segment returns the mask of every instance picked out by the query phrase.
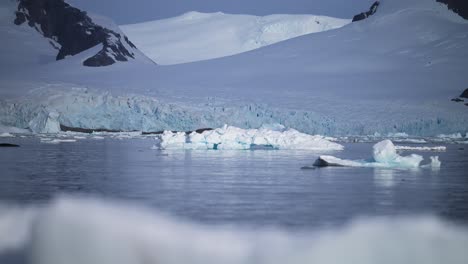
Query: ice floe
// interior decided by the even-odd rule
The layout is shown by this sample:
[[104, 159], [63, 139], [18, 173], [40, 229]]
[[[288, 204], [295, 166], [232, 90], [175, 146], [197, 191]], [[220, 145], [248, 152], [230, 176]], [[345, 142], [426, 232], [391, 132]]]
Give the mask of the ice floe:
[[[413, 154], [406, 156], [402, 156], [397, 153], [397, 147], [389, 140], [383, 140], [373, 146], [373, 159], [369, 160], [351, 160], [341, 159], [333, 156], [325, 155], [321, 156], [315, 161], [314, 166], [319, 167], [333, 166], [354, 167], [366, 167], [389, 168], [417, 168], [422, 167], [421, 163], [424, 159], [421, 155]], [[436, 155], [435, 157], [431, 157], [431, 163], [423, 166], [440, 167], [441, 163]]]
[[403, 151], [413, 150], [414, 151], [428, 151], [439, 152], [443, 152], [447, 150], [447, 147], [443, 146], [432, 146], [434, 147], [426, 146], [422, 147], [408, 146], [395, 146], [396, 150]]
[[3, 133], [0, 133], [0, 138], [3, 137], [4, 138], [9, 137], [13, 137], [15, 136], [7, 132]]
[[275, 149], [282, 149], [321, 150], [342, 150], [343, 146], [326, 139], [324, 137], [305, 134], [293, 129], [289, 129], [281, 131], [266, 129], [244, 129], [225, 125], [224, 127], [200, 133], [194, 132], [188, 134], [184, 132], [176, 132], [166, 131], [161, 135], [160, 149], [239, 149], [243, 150], [252, 149], [259, 146], [268, 147]]

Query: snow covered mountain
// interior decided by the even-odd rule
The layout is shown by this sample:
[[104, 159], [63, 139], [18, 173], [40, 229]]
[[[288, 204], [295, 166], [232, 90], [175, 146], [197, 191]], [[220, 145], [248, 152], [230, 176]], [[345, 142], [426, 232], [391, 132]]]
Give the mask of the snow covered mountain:
[[190, 12], [178, 17], [130, 25], [121, 26], [122, 30], [128, 35], [147, 56], [161, 64], [166, 65], [191, 62], [228, 56], [252, 50], [302, 35], [324, 31], [341, 27], [349, 23], [349, 19], [341, 19], [322, 16], [306, 15], [273, 15], [262, 17], [247, 15], [236, 15], [219, 13], [208, 13]]
[[[243, 128], [257, 128], [265, 124], [280, 124], [309, 134], [343, 135], [360, 135], [405, 132], [410, 135], [431, 136], [440, 134], [461, 133], [465, 135], [468, 131], [468, 108], [464, 103], [450, 101], [468, 88], [468, 22], [445, 6], [433, 0], [382, 0], [375, 14], [362, 21], [350, 24], [338, 29], [302, 36], [233, 56], [198, 62], [165, 66], [150, 64], [124, 63], [98, 68], [82, 67], [77, 70], [82, 54], [58, 62], [16, 72], [0, 73], [0, 84], [2, 96], [0, 100], [0, 125], [31, 129], [37, 132], [54, 132], [60, 128], [60, 124], [71, 127], [153, 131], [168, 130], [192, 130], [206, 127], [217, 128], [226, 124]], [[86, 51], [95, 55], [95, 49]]]
[[[33, 59], [40, 64], [63, 59], [69, 56], [73, 56], [94, 47], [101, 45], [95, 54], [91, 54], [83, 60], [83, 65], [95, 67], [112, 65], [118, 61], [123, 62], [134, 59], [138, 51], [135, 46], [116, 26], [106, 27], [97, 24], [84, 12], [71, 6], [62, 0], [6, 0], [0, 7], [2, 11], [0, 33], [7, 36], [6, 50], [2, 55], [10, 56], [8, 62], [23, 64], [22, 66], [30, 66]], [[22, 50], [18, 46], [24, 45]], [[28, 54], [20, 54], [24, 51]]]
[[463, 17], [463, 18], [468, 19], [468, 1], [464, 0], [437, 0], [437, 2], [440, 2], [446, 4], [450, 10], [452, 10], [456, 13]]

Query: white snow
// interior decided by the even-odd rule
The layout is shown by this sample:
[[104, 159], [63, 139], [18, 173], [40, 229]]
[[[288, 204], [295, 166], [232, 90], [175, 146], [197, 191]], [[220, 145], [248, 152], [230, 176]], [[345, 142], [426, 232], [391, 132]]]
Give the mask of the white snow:
[[254, 233], [251, 228], [235, 226], [209, 226], [181, 220], [148, 209], [135, 206], [94, 200], [62, 198], [51, 203], [37, 208], [0, 208], [0, 254], [14, 250], [25, 253], [25, 259], [33, 259], [35, 264], [120, 264], [149, 263], [172, 264], [191, 263], [195, 264], [210, 263], [240, 264], [255, 263], [259, 264], [348, 263], [375, 264], [377, 259], [380, 264], [412, 264], [416, 263], [437, 264], [442, 263], [465, 264], [468, 257], [468, 230], [464, 227], [433, 217], [388, 217], [359, 219], [339, 228], [328, 227], [321, 230], [302, 230], [298, 232], [275, 228], [256, 228]]
[[[103, 128], [126, 131], [159, 131], [166, 130], [185, 131], [208, 127], [215, 128], [227, 124], [246, 129], [258, 128], [265, 124], [278, 124], [309, 134], [339, 136], [399, 133], [404, 132], [412, 137], [424, 137], [468, 131], [467, 106], [449, 101], [466, 89], [468, 61], [468, 23], [434, 1], [412, 0], [383, 1], [377, 13], [369, 19], [333, 30], [302, 36], [233, 56], [205, 61], [166, 66], [159, 66], [137, 60], [106, 67], [92, 68], [82, 67], [83, 58], [101, 48], [96, 47], [65, 60], [43, 64], [31, 61], [48, 57], [34, 29], [14, 26], [9, 18], [3, 20], [0, 30], [5, 40], [0, 51], [0, 62], [15, 65], [3, 65], [0, 74], [0, 124], [42, 132], [57, 131], [57, 123], [69, 126], [87, 128]], [[36, 90], [49, 86], [50, 91], [42, 93]], [[188, 22], [199, 18], [189, 16]]]
[[159, 64], [166, 65], [191, 62], [228, 56], [252, 50], [306, 34], [321, 32], [341, 27], [351, 22], [349, 19], [341, 19], [323, 16], [305, 15], [273, 15], [262, 17], [247, 15], [238, 15], [219, 13], [208, 13], [190, 12], [178, 17], [130, 25], [120, 26], [126, 35], [148, 56]]
[[266, 129], [243, 129], [225, 125], [224, 127], [213, 130], [200, 133], [193, 132], [189, 134], [182, 132], [177, 132], [165, 131], [161, 136], [160, 148], [165, 149], [239, 149], [246, 150], [258, 146], [270, 147], [276, 149], [282, 149], [321, 150], [342, 150], [343, 146], [325, 139], [321, 136], [314, 136], [302, 133], [293, 129], [289, 129], [282, 131], [278, 131]]
[[426, 167], [428, 166], [434, 168], [440, 167], [441, 162], [439, 160], [437, 156], [431, 158], [431, 164], [421, 166], [421, 162], [425, 159], [421, 156], [416, 154], [412, 154], [408, 156], [401, 156], [397, 153], [395, 145], [389, 140], [383, 140], [373, 146], [373, 161], [359, 160], [355, 161], [351, 160], [341, 159], [333, 156], [325, 155], [319, 157], [313, 165], [321, 167], [324, 166], [333, 166], [356, 167], [366, 167], [389, 168], [401, 168], [406, 169], [413, 168]]

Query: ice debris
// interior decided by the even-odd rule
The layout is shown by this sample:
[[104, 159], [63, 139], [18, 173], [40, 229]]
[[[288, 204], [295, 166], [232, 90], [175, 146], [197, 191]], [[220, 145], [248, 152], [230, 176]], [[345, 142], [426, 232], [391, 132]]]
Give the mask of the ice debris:
[[13, 137], [15, 136], [7, 132], [4, 133], [0, 133], [0, 137], [6, 138], [7, 137]]
[[182, 132], [177, 132], [165, 131], [160, 138], [161, 142], [159, 147], [162, 149], [238, 149], [243, 150], [252, 149], [259, 146], [268, 147], [275, 149], [328, 150], [342, 150], [344, 146], [330, 141], [321, 136], [317, 136], [305, 134], [293, 129], [289, 129], [282, 131], [272, 130], [263, 128], [257, 129], [244, 129], [232, 126], [226, 126], [213, 130], [200, 133], [193, 132], [189, 134]]
[[[397, 153], [397, 149], [391, 140], [383, 140], [373, 146], [373, 159], [368, 161], [364, 160], [346, 160], [331, 156], [321, 156], [315, 161], [314, 166], [319, 167], [333, 166], [354, 167], [366, 167], [389, 168], [417, 168], [422, 167], [421, 163], [424, 159], [421, 155], [413, 154], [406, 156], [401, 156]], [[435, 157], [431, 157], [431, 163], [424, 166], [436, 167], [440, 167], [441, 163], [437, 156]]]
[[410, 150], [417, 151], [430, 151], [439, 152], [443, 152], [447, 150], [447, 147], [443, 146], [439, 146], [429, 147], [425, 146], [423, 147], [405, 146], [396, 146], [396, 149], [400, 151], [406, 151]]

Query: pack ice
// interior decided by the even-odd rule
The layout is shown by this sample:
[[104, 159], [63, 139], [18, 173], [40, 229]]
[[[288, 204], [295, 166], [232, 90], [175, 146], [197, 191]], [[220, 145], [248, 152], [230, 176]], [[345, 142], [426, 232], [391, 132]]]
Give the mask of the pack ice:
[[431, 164], [421, 166], [421, 162], [425, 159], [421, 155], [413, 154], [406, 156], [400, 156], [397, 152], [396, 148], [392, 141], [388, 140], [383, 140], [373, 146], [373, 159], [369, 161], [361, 160], [348, 160], [326, 155], [320, 157], [315, 161], [314, 166], [319, 167], [333, 166], [354, 167], [367, 167], [390, 168], [408, 168], [431, 167], [436, 168], [440, 167], [441, 163], [438, 158], [438, 156], [431, 157]]

